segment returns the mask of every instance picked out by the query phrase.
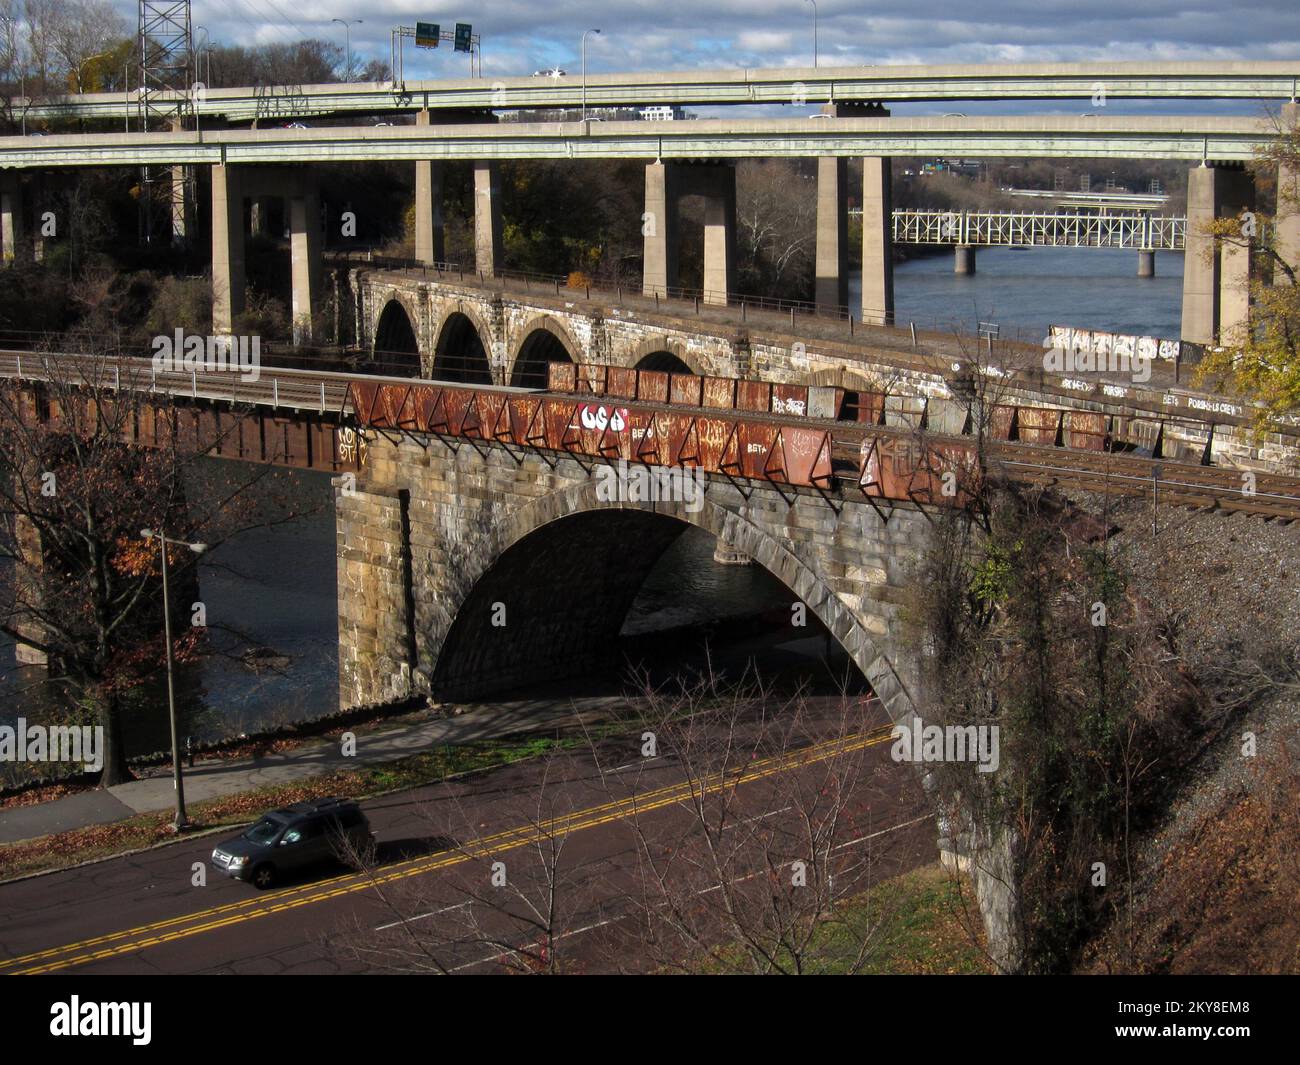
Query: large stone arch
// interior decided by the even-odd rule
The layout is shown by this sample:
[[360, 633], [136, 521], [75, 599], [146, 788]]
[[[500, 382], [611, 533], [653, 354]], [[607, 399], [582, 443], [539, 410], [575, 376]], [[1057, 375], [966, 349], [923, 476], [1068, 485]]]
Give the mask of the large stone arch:
[[529, 320], [518, 333], [519, 339], [510, 358], [508, 379], [510, 384], [517, 387], [546, 387], [546, 362], [559, 360], [562, 354], [573, 363], [584, 362], [582, 350], [562, 323], [551, 315], [540, 315]]
[[[570, 666], [598, 626], [620, 622], [650, 568], [687, 525], [694, 525], [753, 558], [805, 604], [841, 645], [866, 678], [894, 722], [909, 720], [915, 713], [913, 697], [894, 662], [894, 652], [836, 593], [816, 563], [743, 515], [706, 497], [694, 513], [683, 503], [601, 501], [595, 479], [587, 479], [520, 505], [480, 528], [483, 536], [472, 551], [457, 556], [455, 589], [427, 606], [424, 622], [431, 662], [426, 663], [435, 696], [451, 699], [482, 693], [470, 678], [488, 673], [504, 688], [554, 667], [557, 654]], [[603, 608], [584, 617], [588, 627], [565, 632], [559, 609], [565, 582], [584, 575], [597, 575], [596, 588], [613, 594]], [[597, 528], [598, 535], [584, 538], [581, 524], [601, 515], [635, 515], [626, 525], [625, 536], [609, 535], [609, 526]], [[495, 605], [505, 604], [506, 625], [492, 624]], [[529, 588], [541, 610], [535, 612], [520, 596]], [[612, 586], [612, 558], [624, 569]]]
[[492, 334], [472, 308], [459, 304], [445, 312], [438, 323], [436, 340], [428, 364], [428, 378], [470, 384], [494, 384], [490, 354], [493, 341]]
[[375, 372], [392, 376], [420, 376], [422, 368], [418, 313], [413, 311], [409, 298], [399, 291], [392, 291], [376, 312], [372, 333], [373, 340], [371, 350]]
[[688, 372], [699, 375], [703, 372], [700, 363], [688, 350], [687, 345], [662, 334], [642, 340], [632, 351], [630, 363], [633, 368], [652, 370], [667, 370], [671, 372]]

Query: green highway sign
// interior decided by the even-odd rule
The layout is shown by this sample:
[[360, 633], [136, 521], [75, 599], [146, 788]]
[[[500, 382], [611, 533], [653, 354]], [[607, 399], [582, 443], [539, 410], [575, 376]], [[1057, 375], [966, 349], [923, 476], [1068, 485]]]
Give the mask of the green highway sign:
[[418, 47], [438, 48], [440, 37], [440, 25], [424, 22], [417, 22], [415, 29], [415, 42]]
[[472, 28], [470, 24], [462, 23], [457, 23], [455, 29], [454, 50], [461, 52], [470, 52], [471, 48]]

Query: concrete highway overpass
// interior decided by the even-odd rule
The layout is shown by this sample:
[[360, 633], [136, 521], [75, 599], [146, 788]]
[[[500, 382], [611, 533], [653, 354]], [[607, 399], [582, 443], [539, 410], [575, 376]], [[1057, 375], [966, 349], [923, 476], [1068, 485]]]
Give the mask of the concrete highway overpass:
[[[1090, 100], [1102, 89], [1106, 99], [1177, 100], [1294, 100], [1300, 65], [1294, 61], [1159, 62], [869, 66], [589, 74], [586, 79], [586, 102], [589, 107], [669, 105], [748, 105], [1009, 100]], [[407, 81], [395, 87], [390, 83], [206, 88], [191, 99], [177, 94], [175, 102], [200, 115], [239, 121], [282, 119], [333, 114], [390, 114], [431, 109], [487, 110], [578, 107], [583, 103], [582, 77], [571, 74], [563, 77], [520, 77]], [[130, 93], [95, 93], [29, 102], [28, 120], [134, 118], [138, 105]]]
[[369, 162], [378, 161], [533, 159], [662, 159], [707, 161], [738, 158], [957, 155], [972, 157], [1063, 157], [1248, 161], [1277, 129], [1266, 119], [1235, 116], [1003, 116], [916, 118], [828, 117], [820, 122], [803, 119], [706, 120], [683, 122], [573, 122], [333, 127], [0, 137], [0, 168]]

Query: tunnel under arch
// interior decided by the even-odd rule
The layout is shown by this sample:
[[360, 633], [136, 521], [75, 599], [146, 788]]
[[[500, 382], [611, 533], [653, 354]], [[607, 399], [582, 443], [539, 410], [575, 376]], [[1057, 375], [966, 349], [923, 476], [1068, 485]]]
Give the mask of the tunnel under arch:
[[465, 384], [493, 384], [491, 367], [481, 333], [473, 320], [463, 312], [457, 311], [449, 314], [443, 322], [435, 348], [431, 374], [432, 379]]
[[547, 364], [551, 362], [577, 362], [570, 346], [556, 331], [545, 324], [538, 323], [532, 327], [521, 344], [515, 357], [509, 384], [516, 387], [543, 388], [547, 387]]
[[375, 372], [392, 376], [419, 376], [421, 370], [418, 339], [408, 311], [399, 299], [393, 297], [385, 305], [379, 317], [375, 330], [373, 358]]
[[658, 350], [645, 355], [636, 364], [636, 369], [641, 370], [686, 374], [694, 374], [695, 370], [677, 355], [670, 351], [664, 350]]
[[822, 575], [768, 533], [706, 498], [698, 513], [688, 513], [680, 504], [604, 502], [597, 499], [593, 480], [536, 502], [516, 515], [499, 535], [499, 545], [476, 575], [465, 574], [466, 592], [457, 604], [444, 604], [447, 632], [437, 651], [430, 682], [435, 697], [449, 700], [478, 697], [519, 686], [542, 676], [559, 679], [606, 667], [627, 613], [654, 565], [690, 524], [748, 553], [820, 622], [883, 701], [892, 720], [911, 716], [913, 700], [877, 638], [842, 602]]

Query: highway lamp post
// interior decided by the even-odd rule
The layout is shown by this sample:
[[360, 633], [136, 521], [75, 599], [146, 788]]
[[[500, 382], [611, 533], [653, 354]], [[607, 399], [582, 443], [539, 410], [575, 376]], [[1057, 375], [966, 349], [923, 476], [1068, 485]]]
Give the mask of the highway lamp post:
[[200, 26], [196, 28], [202, 33], [201, 44], [193, 50], [194, 68], [190, 97], [196, 133], [201, 131], [201, 122], [199, 108], [199, 86], [203, 85], [203, 91], [210, 87], [207, 83], [200, 80], [200, 65], [204, 48], [207, 47], [208, 37], [208, 30], [204, 27]]
[[352, 56], [350, 42], [350, 27], [354, 24], [364, 24], [362, 19], [351, 19], [333, 18], [332, 22], [343, 25], [345, 32], [345, 47], [346, 61], [344, 81], [352, 83]]
[[600, 29], [590, 29], [583, 32], [581, 40], [582, 64], [582, 119], [585, 123], [587, 115], [586, 95], [587, 83], [587, 59], [586, 44], [588, 35], [593, 33], [598, 34], [602, 33]]
[[157, 539], [160, 546], [163, 600], [166, 672], [175, 802], [174, 830], [179, 833], [189, 827], [189, 822], [185, 809], [183, 778], [180, 759], [174, 689], [174, 660], [170, 617], [168, 544], [184, 547], [197, 555], [201, 554], [207, 549], [207, 545], [168, 538], [162, 530], [156, 531], [147, 528], [140, 531], [146, 541]]
[[806, 0], [812, 5], [813, 13], [813, 46], [814, 70], [818, 65], [818, 13], [816, 0]]

